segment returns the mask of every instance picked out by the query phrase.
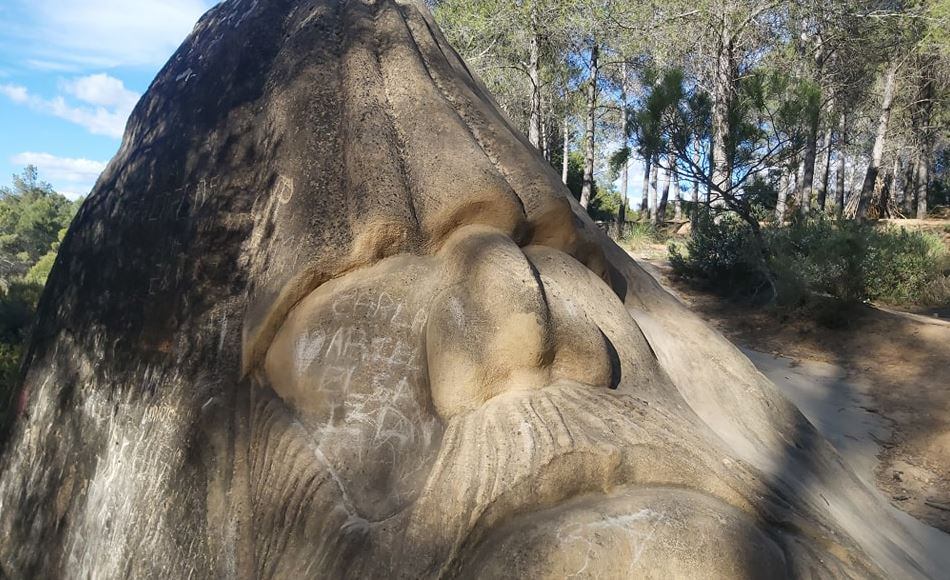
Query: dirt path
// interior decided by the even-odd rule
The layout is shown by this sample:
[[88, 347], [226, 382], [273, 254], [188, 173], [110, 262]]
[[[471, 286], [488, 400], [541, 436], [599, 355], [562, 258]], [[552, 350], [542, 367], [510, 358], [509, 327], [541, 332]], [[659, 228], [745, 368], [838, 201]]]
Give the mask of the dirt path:
[[861, 478], [868, 482], [874, 482], [881, 447], [879, 442], [888, 440], [891, 433], [890, 423], [878, 413], [867, 411], [876, 405], [869, 394], [869, 387], [850, 381], [846, 370], [837, 365], [811, 360], [797, 360], [747, 349], [742, 349], [755, 366], [775, 384], [790, 401], [794, 403], [817, 429], [826, 437]]
[[[874, 483], [880, 466], [879, 455], [882, 449], [880, 442], [888, 440], [891, 430], [891, 422], [873, 409], [872, 387], [850, 381], [848, 371], [837, 365], [809, 360], [801, 361], [745, 349], [745, 353], [761, 372], [767, 376], [782, 392], [829, 441], [838, 450], [842, 457], [864, 481]], [[892, 500], [890, 508], [895, 518], [903, 524], [906, 533], [935, 553], [945, 551], [950, 537], [944, 532], [896, 508]], [[891, 498], [879, 484], [878, 492], [886, 501]]]
[[648, 271], [685, 303], [745, 349], [752, 360], [839, 450], [861, 477], [874, 481], [895, 507], [938, 529], [950, 532], [950, 325], [946, 321], [863, 306], [847, 313], [848, 326], [829, 330], [805, 315], [782, 318], [771, 312], [739, 305], [693, 289], [672, 279], [667, 261], [638, 258]]

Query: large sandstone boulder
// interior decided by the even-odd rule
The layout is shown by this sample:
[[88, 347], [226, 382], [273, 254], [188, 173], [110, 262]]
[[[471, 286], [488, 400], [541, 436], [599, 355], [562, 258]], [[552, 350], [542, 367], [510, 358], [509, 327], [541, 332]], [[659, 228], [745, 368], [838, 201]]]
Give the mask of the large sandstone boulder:
[[682, 307], [591, 223], [549, 168], [495, 107], [489, 94], [446, 42], [421, 2], [385, 0], [230, 0], [210, 11], [153, 83], [131, 117], [122, 147], [80, 212], [53, 268], [26, 363], [23, 409], [4, 459], [0, 492], [0, 569], [10, 578], [568, 577], [937, 577], [948, 569], [947, 548], [920, 545], [812, 427], [733, 346]]

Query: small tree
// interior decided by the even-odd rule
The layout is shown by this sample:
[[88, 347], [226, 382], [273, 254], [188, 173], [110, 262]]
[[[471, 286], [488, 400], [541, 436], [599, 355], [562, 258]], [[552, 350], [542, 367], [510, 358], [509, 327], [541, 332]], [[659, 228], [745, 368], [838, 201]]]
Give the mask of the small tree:
[[801, 152], [809, 116], [808, 107], [815, 106], [816, 100], [810, 96], [815, 89], [805, 82], [793, 82], [778, 71], [751, 71], [741, 82], [730, 107], [726, 149], [729, 153], [731, 173], [724, 179], [713, 179], [717, 164], [701, 162], [709, 157], [709, 136], [712, 131], [712, 104], [710, 98], [694, 83], [687, 82], [682, 72], [674, 69], [666, 72], [652, 87], [641, 108], [633, 113], [630, 125], [643, 152], [666, 151], [668, 155], [657, 155], [656, 161], [665, 171], [676, 173], [683, 181], [705, 185], [708, 191], [707, 210], [733, 212], [749, 226], [762, 252], [766, 250], [759, 223], [762, 218], [762, 184], [772, 181], [772, 169], [786, 163]]

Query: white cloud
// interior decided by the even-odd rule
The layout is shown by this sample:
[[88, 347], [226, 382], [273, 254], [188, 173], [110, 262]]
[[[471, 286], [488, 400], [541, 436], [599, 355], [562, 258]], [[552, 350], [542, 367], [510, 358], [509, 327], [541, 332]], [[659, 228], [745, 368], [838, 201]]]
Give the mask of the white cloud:
[[70, 198], [75, 198], [89, 193], [99, 175], [106, 167], [106, 163], [87, 159], [60, 157], [47, 153], [24, 152], [14, 156], [9, 160], [15, 165], [21, 166], [32, 165], [37, 167], [42, 178], [51, 182], [56, 190]]
[[17, 85], [0, 85], [0, 93], [16, 103], [26, 105], [36, 111], [52, 115], [82, 126], [94, 134], [117, 138], [121, 137], [127, 120], [138, 99], [139, 95], [127, 89], [120, 80], [105, 74], [97, 74], [61, 82], [61, 89], [80, 103], [70, 103], [62, 94], [52, 98], [45, 98], [31, 93], [24, 87]]
[[80, 100], [91, 105], [127, 110], [131, 111], [140, 96], [125, 87], [122, 81], [106, 74], [100, 73], [62, 82], [62, 87], [65, 91]]
[[84, 0], [18, 0], [27, 22], [18, 27], [20, 35], [28, 41], [26, 51], [34, 63], [44, 66], [47, 70], [54, 68], [64, 69], [76, 65], [87, 68], [106, 68], [120, 66], [157, 66], [165, 62], [189, 33], [197, 20], [214, 2], [209, 0]]
[[46, 72], [68, 72], [73, 73], [80, 72], [83, 68], [74, 63], [67, 63], [29, 58], [25, 60], [25, 64], [30, 68], [37, 71]]
[[29, 98], [28, 90], [24, 86], [9, 84], [0, 84], [0, 93], [16, 103], [22, 104], [27, 102]]

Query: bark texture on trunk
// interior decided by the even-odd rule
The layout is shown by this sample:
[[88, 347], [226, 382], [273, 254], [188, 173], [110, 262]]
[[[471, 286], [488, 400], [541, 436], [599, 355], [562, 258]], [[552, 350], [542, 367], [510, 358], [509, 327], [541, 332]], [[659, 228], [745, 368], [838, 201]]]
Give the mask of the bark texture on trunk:
[[891, 193], [898, 211], [906, 217], [906, 213], [904, 209], [906, 201], [906, 186], [905, 182], [906, 174], [904, 155], [899, 151], [895, 156], [894, 172]]
[[931, 166], [933, 162], [933, 153], [935, 132], [934, 123], [934, 109], [936, 101], [935, 57], [923, 56], [918, 63], [919, 71], [919, 79], [918, 92], [915, 109], [913, 115], [917, 136], [918, 146], [916, 180], [916, 219], [926, 219], [928, 211], [928, 195]]
[[909, 159], [905, 159], [901, 198], [902, 198], [901, 208], [905, 216], [910, 216], [915, 214], [916, 180], [916, 174], [917, 168], [916, 161], [917, 151], [912, 151]]
[[542, 148], [541, 82], [540, 77], [540, 39], [538, 33], [538, 25], [536, 12], [532, 10], [531, 18], [532, 24], [532, 31], [529, 46], [529, 53], [528, 72], [532, 87], [531, 106], [529, 124], [529, 142], [538, 149]]
[[846, 167], [847, 163], [846, 150], [848, 132], [847, 131], [847, 112], [841, 111], [838, 138], [838, 161], [835, 208], [837, 215], [841, 216], [844, 210], [846, 199]]
[[[622, 168], [621, 183], [621, 202], [617, 217], [618, 237], [622, 237], [625, 225], [627, 208], [629, 207], [629, 162], [630, 156], [628, 151]], [[621, 72], [622, 76], [621, 81], [621, 143], [626, 150], [628, 143], [627, 94], [627, 85], [626, 81], [627, 73], [627, 67], [626, 62], [622, 63]]]
[[823, 150], [825, 157], [822, 169], [822, 175], [819, 184], [817, 199], [818, 208], [820, 212], [824, 212], [826, 208], [832, 160], [832, 128], [829, 126], [824, 132], [822, 143]]
[[793, 184], [793, 190], [791, 194], [797, 205], [797, 210], [804, 216], [805, 210], [801, 207], [804, 205], [804, 201], [802, 197], [797, 194], [803, 191], [804, 176], [805, 170], [805, 162], [803, 158], [801, 161], [796, 164], [795, 177]]
[[674, 220], [678, 222], [682, 221], [682, 197], [675, 172], [672, 184], [674, 195]]
[[930, 163], [931, 153], [925, 144], [917, 159], [916, 184], [916, 219], [926, 219], [928, 211], [927, 202], [928, 187], [929, 183]]
[[650, 181], [652, 169], [651, 159], [648, 156], [644, 158], [644, 170], [641, 194], [642, 197], [640, 209], [641, 215], [641, 220], [645, 217], [647, 217], [650, 205]]
[[666, 208], [667, 208], [671, 183], [671, 172], [664, 170], [662, 180], [662, 186], [660, 191], [660, 195], [657, 206], [657, 210], [654, 217], [655, 224], [659, 225], [665, 221]]
[[[818, 144], [821, 120], [823, 109], [820, 102], [815, 103], [814, 110], [810, 111], [809, 125], [805, 150], [803, 171], [801, 188], [799, 193], [800, 210], [804, 216], [811, 212], [815, 193], [815, 176], [818, 157]], [[818, 48], [815, 52], [814, 64], [815, 68], [815, 77], [821, 87], [824, 77], [822, 73], [827, 55], [818, 36]], [[826, 183], [819, 185], [819, 206], [823, 208]], [[823, 145], [827, 147], [830, 137], [829, 131], [825, 131]], [[823, 90], [819, 95], [823, 94]]]
[[809, 130], [805, 150], [798, 193], [799, 210], [803, 216], [810, 212], [814, 191], [814, 177], [817, 158], [819, 124], [820, 120], [819, 112], [816, 109], [812, 114], [809, 120]]
[[882, 184], [881, 191], [881, 195], [879, 205], [881, 212], [879, 217], [884, 218], [896, 217], [896, 211], [897, 207], [896, 202], [896, 195], [899, 167], [899, 155], [895, 154], [892, 167], [885, 173]]
[[787, 203], [787, 195], [789, 187], [789, 176], [787, 173], [783, 172], [779, 182], [775, 212], [776, 221], [780, 224], [784, 223]]
[[655, 221], [656, 217], [657, 195], [657, 188], [659, 176], [658, 173], [659, 170], [658, 165], [654, 160], [651, 171], [649, 187], [649, 217], [650, 221]]
[[[698, 217], [699, 209], [699, 181], [694, 179], [692, 186], [692, 202], [691, 221], [695, 222]], [[693, 154], [693, 163], [698, 167], [700, 164], [700, 157], [701, 155], [697, 141]]]
[[679, 178], [676, 163], [676, 158], [675, 154], [672, 150], [668, 156], [670, 168], [670, 186], [674, 202], [674, 221], [679, 222], [682, 218], [682, 200], [679, 185]]
[[713, 85], [711, 171], [711, 189], [715, 186], [723, 192], [729, 192], [731, 188], [732, 161], [727, 141], [731, 132], [730, 117], [737, 74], [734, 53], [734, 41], [725, 29], [717, 51], [715, 77]]
[[541, 120], [540, 125], [540, 138], [542, 155], [546, 161], [550, 161], [551, 153], [551, 141], [548, 129], [548, 125], [545, 114], [545, 109], [546, 105], [542, 96], [540, 103], [540, 116]]
[[889, 66], [885, 79], [884, 91], [880, 115], [870, 162], [864, 180], [861, 191], [856, 214], [856, 218], [860, 220], [867, 217], [875, 187], [880, 171], [894, 96], [896, 80], [897, 65], [896, 63]]
[[585, 141], [585, 162], [583, 182], [580, 204], [585, 209], [589, 206], [590, 200], [593, 194], [594, 184], [595, 138], [596, 109], [599, 55], [599, 45], [594, 43], [591, 50], [589, 83], [587, 89], [587, 123]]
[[563, 140], [562, 163], [562, 181], [566, 186], [568, 182], [569, 166], [569, 154], [570, 136], [569, 117], [565, 114], [563, 121]]

